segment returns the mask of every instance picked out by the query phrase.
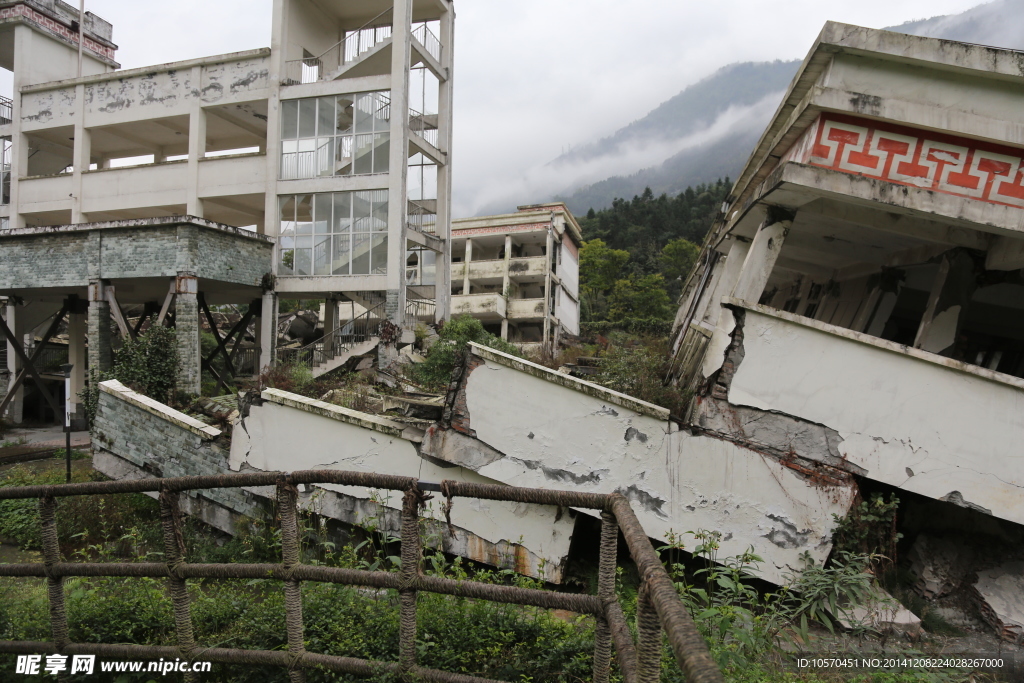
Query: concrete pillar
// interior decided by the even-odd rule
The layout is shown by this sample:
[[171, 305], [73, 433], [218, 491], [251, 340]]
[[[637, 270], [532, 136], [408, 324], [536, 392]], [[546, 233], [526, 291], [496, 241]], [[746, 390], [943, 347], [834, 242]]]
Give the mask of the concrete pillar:
[[257, 339], [260, 349], [260, 372], [272, 366], [274, 362], [276, 354], [278, 307], [278, 298], [275, 292], [269, 291], [263, 294], [262, 301], [262, 310], [257, 329]]
[[438, 144], [441, 151], [445, 153], [445, 163], [438, 166], [437, 191], [437, 215], [438, 237], [444, 240], [444, 247], [442, 252], [438, 254], [438, 262], [436, 266], [436, 310], [435, 317], [437, 321], [449, 318], [451, 287], [450, 277], [451, 259], [451, 185], [452, 141], [451, 126], [453, 103], [452, 95], [454, 32], [454, 12], [451, 8], [442, 14], [440, 21], [441, 63], [448, 77], [439, 83], [438, 114]]
[[[72, 223], [81, 223], [87, 221], [83, 212], [83, 174], [89, 170], [91, 159], [91, 135], [84, 125], [84, 113], [85, 107], [79, 103], [75, 125], [73, 155], [72, 200]], [[76, 102], [84, 103], [84, 85], [76, 85]]]
[[[24, 316], [19, 316], [16, 306], [8, 304], [4, 316], [6, 323], [16, 339], [24, 339]], [[24, 397], [24, 382], [18, 390], [14, 398], [7, 408], [6, 417], [12, 422], [18, 424], [23, 421]], [[7, 345], [7, 367], [9, 374], [9, 383], [13, 383], [18, 371], [22, 369], [22, 364], [16, 353], [13, 345], [8, 341], [4, 341]]]
[[470, 294], [470, 273], [473, 247], [472, 246], [473, 242], [471, 238], [467, 238], [466, 243], [464, 261], [463, 289], [462, 294], [466, 295]]
[[105, 285], [103, 281], [98, 280], [89, 283], [88, 336], [88, 354], [90, 371], [102, 372], [110, 370], [112, 365], [111, 327], [110, 307], [105, 295]]
[[969, 254], [962, 250], [953, 250], [943, 255], [932, 289], [927, 306], [915, 339], [914, 347], [942, 355], [949, 356], [952, 352], [959, 333], [962, 328], [971, 299], [977, 287], [977, 266]]
[[177, 392], [188, 395], [199, 395], [201, 391], [200, 311], [197, 296], [197, 277], [192, 273], [178, 273], [176, 284], [175, 315], [175, 323], [179, 360]]
[[69, 363], [73, 366], [70, 381], [70, 390], [71, 395], [68, 410], [72, 417], [72, 428], [77, 431], [87, 428], [85, 409], [79, 397], [85, 388], [87, 355], [86, 344], [87, 323], [85, 314], [77, 313], [70, 313], [68, 320], [69, 350]]
[[337, 331], [339, 326], [338, 301], [333, 296], [329, 296], [325, 302], [325, 312], [323, 324], [325, 338], [324, 355], [326, 359], [334, 358], [334, 338], [328, 336]]
[[405, 278], [405, 266], [407, 254], [407, 239], [408, 185], [407, 181], [409, 132], [408, 112], [409, 106], [411, 45], [412, 35], [413, 0], [394, 0], [391, 57], [390, 147], [388, 187], [388, 222], [387, 297], [386, 310], [388, 318], [399, 327], [405, 328], [406, 283]]
[[717, 278], [713, 277], [712, 282], [699, 301], [693, 317], [694, 321], [703, 321], [712, 327], [716, 327], [720, 316], [722, 299], [731, 295], [735, 288], [750, 248], [750, 242], [746, 241], [734, 240], [727, 253], [724, 264], [718, 267], [720, 274]]
[[[201, 159], [205, 156], [207, 127], [206, 112], [198, 106], [191, 111], [189, 122], [189, 145], [186, 214], [203, 218], [203, 210], [202, 201], [199, 197], [199, 166]], [[192, 83], [199, 83], [201, 79], [202, 67], [197, 66], [192, 69]]]
[[511, 235], [506, 235], [504, 245], [503, 283], [502, 288], [503, 295], [507, 297], [510, 295], [510, 270], [511, 246]]
[[777, 223], [762, 225], [751, 243], [736, 284], [731, 294], [735, 298], [756, 304], [764, 291], [791, 225], [791, 221], [782, 221]]
[[550, 302], [552, 282], [551, 280], [552, 272], [553, 254], [554, 242], [551, 228], [547, 230], [546, 241], [545, 281], [544, 288], [544, 310], [543, 333], [542, 340], [544, 344], [548, 344], [550, 340], [551, 322], [551, 317], [554, 312]]

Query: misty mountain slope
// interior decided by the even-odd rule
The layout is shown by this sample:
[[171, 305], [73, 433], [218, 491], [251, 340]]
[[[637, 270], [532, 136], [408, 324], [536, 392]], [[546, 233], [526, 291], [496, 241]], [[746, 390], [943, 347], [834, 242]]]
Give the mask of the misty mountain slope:
[[731, 64], [720, 69], [710, 76], [688, 87], [641, 118], [618, 130], [610, 136], [562, 155], [550, 163], [555, 166], [572, 164], [622, 152], [627, 145], [648, 144], [653, 141], [673, 140], [692, 135], [708, 128], [724, 113], [731, 108], [755, 105], [766, 95], [786, 88], [796, 71], [799, 61], [784, 62], [776, 61], [759, 63], [748, 62]]
[[970, 9], [960, 14], [939, 16], [928, 19], [913, 21], [887, 28], [888, 30], [911, 34], [1014, 49], [1024, 50], [1024, 0], [997, 0]]

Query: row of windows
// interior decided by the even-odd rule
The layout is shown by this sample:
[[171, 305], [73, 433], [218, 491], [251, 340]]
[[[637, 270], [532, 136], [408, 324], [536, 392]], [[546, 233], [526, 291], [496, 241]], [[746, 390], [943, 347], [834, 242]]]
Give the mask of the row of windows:
[[383, 274], [387, 272], [388, 190], [373, 190], [369, 191], [322, 193], [280, 197], [281, 217], [281, 229], [279, 241], [279, 272], [283, 275], [334, 275]]

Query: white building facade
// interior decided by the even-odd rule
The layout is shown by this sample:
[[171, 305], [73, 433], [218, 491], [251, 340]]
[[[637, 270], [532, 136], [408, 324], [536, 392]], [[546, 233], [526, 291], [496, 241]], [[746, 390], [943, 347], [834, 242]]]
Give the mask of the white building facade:
[[481, 320], [488, 331], [525, 348], [552, 347], [564, 334], [579, 335], [579, 249], [582, 243], [580, 227], [573, 215], [563, 203], [520, 206], [517, 213], [455, 220], [452, 225], [451, 305], [452, 315], [469, 314]]

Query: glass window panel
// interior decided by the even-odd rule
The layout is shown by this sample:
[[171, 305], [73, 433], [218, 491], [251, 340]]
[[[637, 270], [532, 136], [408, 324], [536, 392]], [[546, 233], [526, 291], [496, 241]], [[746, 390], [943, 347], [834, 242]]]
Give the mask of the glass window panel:
[[421, 284], [426, 285], [437, 285], [436, 276], [436, 253], [429, 250], [422, 250], [421, 280]]
[[351, 95], [342, 95], [337, 97], [336, 114], [336, 130], [337, 134], [349, 134], [353, 132], [354, 118], [354, 104], [355, 96]]
[[385, 132], [389, 130], [390, 108], [390, 95], [387, 93], [373, 93], [374, 108], [373, 112], [374, 118], [374, 131], [379, 132]]
[[374, 111], [376, 104], [376, 99], [373, 93], [366, 93], [357, 96], [355, 111], [355, 122], [354, 131], [357, 133], [369, 133], [373, 132], [373, 127]]
[[372, 237], [372, 268], [371, 272], [375, 274], [383, 274], [387, 272], [387, 265], [388, 237], [386, 233], [384, 234], [374, 234]]
[[374, 135], [356, 135], [355, 142], [353, 174], [367, 174], [372, 173], [373, 169], [372, 162], [372, 154], [374, 139]]
[[351, 274], [370, 274], [370, 252], [371, 248], [370, 235], [365, 233], [354, 233], [352, 244]]
[[280, 216], [282, 222], [287, 221], [294, 221], [295, 217], [295, 196], [282, 196], [279, 198], [281, 207]]
[[278, 240], [278, 244], [280, 248], [285, 249], [289, 249], [294, 248], [295, 237], [293, 232], [289, 234], [283, 234], [279, 236]]
[[333, 136], [335, 133], [335, 97], [323, 97], [318, 99], [317, 136]]
[[388, 227], [388, 191], [372, 191], [373, 198], [372, 209], [372, 221], [373, 229], [377, 231], [386, 231]]
[[374, 135], [374, 155], [372, 173], [387, 173], [389, 169], [389, 156], [390, 152], [389, 137], [389, 133], [384, 133]]
[[350, 273], [349, 269], [351, 253], [351, 235], [347, 233], [346, 234], [334, 235], [332, 239], [332, 249], [333, 275], [346, 275]]
[[330, 275], [332, 271], [331, 252], [331, 237], [328, 235], [315, 235], [313, 245], [313, 269], [315, 275]]
[[313, 209], [312, 205], [313, 195], [301, 195], [297, 197], [296, 216], [296, 232], [299, 234], [312, 234], [312, 229], [313, 217], [312, 213]]
[[409, 169], [407, 177], [408, 191], [408, 199], [422, 199], [422, 167], [412, 165]]
[[284, 140], [282, 143], [282, 152], [285, 154], [292, 154], [298, 151], [298, 142], [295, 140]]
[[319, 193], [314, 196], [314, 234], [328, 234], [331, 232], [333, 199], [331, 193]]
[[293, 139], [297, 137], [298, 115], [298, 100], [287, 100], [282, 103], [282, 139]]
[[300, 138], [305, 138], [314, 137], [316, 133], [316, 99], [303, 99], [299, 101], [299, 119], [298, 132]]
[[333, 231], [336, 233], [347, 233], [351, 231], [352, 227], [352, 194], [348, 192], [339, 192], [333, 194]]
[[317, 175], [325, 177], [333, 175], [334, 155], [334, 142], [335, 138], [317, 138], [316, 163]]
[[352, 171], [353, 153], [353, 138], [350, 136], [336, 138], [335, 151], [335, 175], [340, 176], [344, 176], [351, 175]]
[[295, 252], [293, 274], [298, 275], [312, 275], [312, 249], [296, 249]]
[[280, 251], [279, 270], [279, 274], [286, 275], [294, 274], [294, 258], [295, 254], [293, 249], [283, 249]]
[[300, 234], [295, 237], [295, 242], [296, 248], [304, 248], [308, 249], [313, 247], [313, 236], [308, 234]]

